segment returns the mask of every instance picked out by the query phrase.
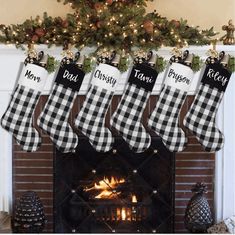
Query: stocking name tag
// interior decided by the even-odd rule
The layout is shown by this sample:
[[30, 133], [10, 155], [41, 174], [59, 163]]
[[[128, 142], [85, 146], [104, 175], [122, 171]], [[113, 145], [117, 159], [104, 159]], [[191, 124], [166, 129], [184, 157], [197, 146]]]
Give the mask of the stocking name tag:
[[37, 65], [33, 64], [27, 64], [22, 70], [19, 81], [19, 84], [33, 89], [35, 90], [42, 91], [42, 90], [44, 87], [48, 74], [48, 72], [43, 68]]
[[231, 73], [220, 64], [212, 64], [207, 66], [204, 73], [201, 81], [203, 84], [207, 84], [214, 88], [215, 87], [219, 90], [224, 92], [225, 91], [230, 79], [231, 75]]
[[94, 85], [98, 86], [98, 87], [106, 89], [110, 91], [115, 91], [118, 81], [120, 77], [120, 71], [116, 68], [110, 65], [106, 64], [99, 64], [95, 70], [92, 77], [91, 84]]
[[167, 76], [166, 76], [164, 84], [178, 89], [184, 91], [188, 91], [190, 87], [192, 80], [193, 76], [193, 72], [191, 68], [185, 65], [184, 65], [177, 63], [172, 63], [167, 72]]
[[131, 72], [128, 82], [135, 85], [140, 88], [144, 88], [146, 90], [151, 92], [152, 91], [156, 80], [158, 75], [157, 71], [150, 67], [146, 65], [141, 64], [137, 64], [139, 65], [134, 66]]
[[62, 66], [61, 66], [58, 72], [55, 82], [63, 85], [64, 87], [69, 88], [75, 91], [79, 91], [80, 88], [82, 84], [85, 73], [74, 64], [67, 64]]

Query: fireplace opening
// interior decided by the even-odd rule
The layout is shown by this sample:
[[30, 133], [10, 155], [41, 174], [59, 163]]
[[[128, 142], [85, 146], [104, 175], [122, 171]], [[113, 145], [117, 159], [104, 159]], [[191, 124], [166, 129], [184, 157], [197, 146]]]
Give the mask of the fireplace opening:
[[112, 232], [123, 233], [152, 233], [173, 232], [174, 216], [174, 154], [166, 150], [159, 139], [155, 138], [149, 150], [142, 154], [135, 154], [131, 152], [125, 142], [121, 139], [117, 137], [115, 143], [114, 150], [109, 153], [103, 154], [95, 152], [90, 145], [86, 138], [81, 138], [77, 150], [75, 154], [65, 154], [55, 151], [55, 185], [54, 195], [55, 199], [54, 212], [54, 229], [56, 233], [67, 233], [71, 232], [82, 233], [108, 233]]
[[147, 219], [150, 215], [150, 208], [151, 202], [145, 199], [140, 199], [139, 194], [134, 188], [130, 181], [123, 178], [118, 178], [114, 176], [108, 177], [104, 177], [103, 179], [93, 183], [88, 183], [88, 186], [83, 186], [83, 190], [88, 194], [89, 201], [93, 204], [96, 211], [96, 215], [95, 216], [97, 221], [114, 221], [112, 222], [121, 221], [142, 221]]

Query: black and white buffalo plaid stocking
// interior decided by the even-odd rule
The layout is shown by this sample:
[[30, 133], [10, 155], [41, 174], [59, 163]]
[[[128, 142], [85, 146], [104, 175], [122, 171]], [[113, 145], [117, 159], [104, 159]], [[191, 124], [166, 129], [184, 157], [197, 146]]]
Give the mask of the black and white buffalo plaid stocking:
[[148, 126], [158, 134], [162, 139], [163, 143], [170, 151], [174, 152], [178, 152], [183, 150], [187, 142], [187, 139], [184, 132], [179, 126], [179, 116], [182, 106], [184, 102], [192, 80], [193, 76], [193, 72], [190, 67], [179, 63], [173, 63], [169, 68], [158, 100], [156, 106], [153, 111], [148, 121]]
[[206, 151], [213, 152], [220, 150], [223, 146], [224, 142], [224, 137], [220, 130], [216, 127], [215, 122], [217, 112], [230, 78], [231, 73], [220, 64], [216, 63], [207, 66], [201, 81], [198, 92], [184, 120], [184, 124], [196, 137]]
[[111, 126], [115, 128], [119, 132], [123, 138], [134, 152], [142, 152], [146, 150], [150, 146], [151, 142], [151, 137], [146, 131], [141, 122], [142, 115], [158, 75], [156, 71], [147, 65], [140, 64], [133, 67], [132, 71], [129, 78], [125, 91], [117, 108], [112, 117], [110, 122]]
[[78, 143], [78, 138], [76, 134], [72, 129], [68, 122], [69, 113], [73, 105], [74, 101], [81, 86], [84, 76], [84, 72], [78, 68], [76, 64], [62, 64], [58, 72], [57, 76], [50, 95], [44, 109], [40, 115], [37, 122], [40, 128], [44, 130], [48, 134], [58, 150], [65, 153], [74, 151]]
[[31, 152], [36, 151], [40, 147], [41, 143], [41, 138], [37, 130], [33, 127], [33, 123], [32, 118], [35, 108], [40, 96], [41, 92], [43, 89], [48, 74], [46, 69], [34, 64], [27, 64], [23, 69], [20, 76], [19, 81], [12, 95], [10, 102], [6, 111], [1, 119], [1, 126], [6, 130], [12, 133], [17, 143], [21, 146], [24, 151]]
[[80, 111], [77, 116], [75, 121], [75, 125], [82, 133], [88, 137], [91, 144], [97, 152], [106, 152], [111, 150], [114, 140], [111, 133], [108, 128], [105, 127], [105, 118], [107, 111], [112, 99], [118, 81], [120, 77], [120, 73], [118, 69], [110, 65], [106, 64], [99, 64], [99, 65], [94, 72], [88, 92], [85, 100]]

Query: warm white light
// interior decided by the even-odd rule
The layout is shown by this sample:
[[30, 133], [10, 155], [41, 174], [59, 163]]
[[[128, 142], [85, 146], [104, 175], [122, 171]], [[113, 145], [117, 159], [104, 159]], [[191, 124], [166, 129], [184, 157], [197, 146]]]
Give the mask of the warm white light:
[[136, 195], [132, 195], [132, 203], [137, 203], [137, 199]]
[[124, 222], [126, 219], [126, 212], [125, 208], [122, 208], [121, 213], [121, 218]]

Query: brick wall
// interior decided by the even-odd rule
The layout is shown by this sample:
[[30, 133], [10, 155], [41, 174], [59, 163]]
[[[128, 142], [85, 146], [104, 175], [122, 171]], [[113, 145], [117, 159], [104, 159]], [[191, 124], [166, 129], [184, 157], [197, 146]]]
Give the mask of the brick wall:
[[[53, 232], [53, 146], [48, 135], [47, 135], [38, 129], [42, 137], [42, 145], [38, 151], [34, 153], [24, 153], [14, 142], [13, 151], [13, 200], [18, 199], [24, 191], [31, 190], [36, 191], [43, 202], [47, 219], [46, 232]], [[189, 143], [187, 148], [183, 152], [176, 155], [176, 170], [175, 215], [175, 232], [180, 233], [185, 231], [183, 222], [183, 218], [186, 205], [192, 194], [190, 190], [193, 184], [198, 181], [206, 183], [209, 189], [207, 196], [212, 208], [213, 206], [213, 189], [215, 156], [216, 155], [204, 152], [200, 145], [195, 138], [186, 131], [189, 138]], [[147, 106], [143, 116], [143, 121], [145, 125], [147, 118], [155, 106], [157, 98], [156, 96], [152, 96]], [[71, 123], [72, 123], [80, 107], [84, 100], [84, 96], [77, 98], [69, 119]], [[35, 111], [35, 118], [34, 123], [36, 126], [36, 119], [43, 108], [47, 98], [46, 96], [42, 96]], [[181, 126], [182, 124], [182, 120], [186, 113], [194, 97], [188, 97], [183, 107], [181, 114]], [[116, 107], [121, 97], [114, 97], [111, 107], [108, 112], [107, 118], [108, 117], [112, 114]], [[109, 117], [106, 120], [107, 127]]]

